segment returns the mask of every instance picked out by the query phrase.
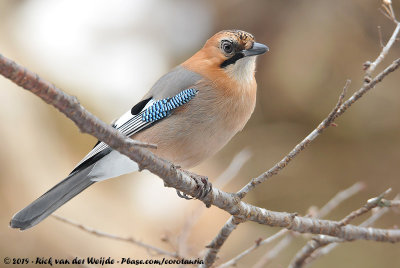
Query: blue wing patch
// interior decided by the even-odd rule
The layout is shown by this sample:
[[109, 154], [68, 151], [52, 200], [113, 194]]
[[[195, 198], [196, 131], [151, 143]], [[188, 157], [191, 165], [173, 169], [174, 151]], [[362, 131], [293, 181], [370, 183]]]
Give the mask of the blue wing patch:
[[[159, 100], [147, 99], [138, 104], [114, 123], [113, 126], [126, 136], [130, 136], [150, 126], [157, 121], [169, 116], [173, 110], [183, 105], [188, 102], [196, 96], [199, 91], [194, 88], [191, 88], [184, 90], [172, 97]], [[98, 142], [94, 148], [81, 160], [73, 171], [74, 172], [84, 168], [92, 164], [108, 154], [112, 150], [103, 142]]]
[[168, 116], [172, 111], [178, 107], [183, 105], [189, 101], [194, 97], [195, 97], [198, 92], [198, 90], [191, 88], [183, 91], [173, 97], [160, 100], [154, 102], [153, 104], [143, 111], [142, 116], [142, 121], [148, 123], [154, 122], [164, 118]]

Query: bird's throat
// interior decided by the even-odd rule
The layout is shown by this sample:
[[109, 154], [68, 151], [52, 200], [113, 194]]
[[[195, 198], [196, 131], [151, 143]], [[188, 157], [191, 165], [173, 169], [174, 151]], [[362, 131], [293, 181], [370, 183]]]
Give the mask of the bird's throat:
[[246, 57], [238, 60], [233, 64], [229, 65], [224, 68], [224, 70], [229, 77], [235, 80], [240, 85], [244, 86], [247, 84], [251, 84], [255, 78], [254, 79], [255, 67], [255, 63], [256, 57], [252, 56], [253, 57]]

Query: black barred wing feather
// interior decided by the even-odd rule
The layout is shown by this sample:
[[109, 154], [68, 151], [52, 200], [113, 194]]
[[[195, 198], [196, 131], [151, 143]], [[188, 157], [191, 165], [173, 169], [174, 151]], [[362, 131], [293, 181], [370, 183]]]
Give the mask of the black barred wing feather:
[[[191, 88], [184, 90], [172, 97], [159, 100], [155, 100], [150, 98], [143, 100], [136, 105], [128, 112], [115, 121], [112, 126], [128, 137], [139, 132], [144, 129], [149, 127], [163, 119], [171, 115], [174, 110], [175, 109], [187, 103], [197, 95], [198, 91], [194, 88]], [[89, 154], [84, 157], [78, 164], [71, 174], [84, 168], [96, 162], [113, 150], [109, 146], [103, 142], [98, 142]]]

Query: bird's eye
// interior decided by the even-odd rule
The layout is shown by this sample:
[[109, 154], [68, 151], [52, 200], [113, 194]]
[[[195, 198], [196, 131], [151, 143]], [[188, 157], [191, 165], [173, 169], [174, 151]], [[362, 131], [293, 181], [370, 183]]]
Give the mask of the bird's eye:
[[230, 54], [233, 52], [233, 44], [229, 41], [223, 41], [221, 45], [222, 48], [225, 53]]

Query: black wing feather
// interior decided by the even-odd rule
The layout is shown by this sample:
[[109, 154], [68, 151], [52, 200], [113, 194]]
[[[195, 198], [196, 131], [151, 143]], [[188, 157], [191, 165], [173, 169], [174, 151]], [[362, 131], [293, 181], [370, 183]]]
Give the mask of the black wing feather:
[[[113, 127], [120, 131], [123, 134], [129, 137], [134, 134], [147, 128], [157, 123], [161, 120], [171, 115], [171, 114], [176, 108], [185, 104], [197, 95], [198, 91], [194, 88], [189, 88], [178, 93], [177, 95], [159, 100], [155, 100], [152, 98], [148, 98], [143, 100], [133, 107], [129, 112], [125, 114], [113, 124]], [[104, 142], [98, 142], [91, 152], [84, 158], [72, 172], [76, 172], [85, 168], [93, 164], [112, 151]]]

